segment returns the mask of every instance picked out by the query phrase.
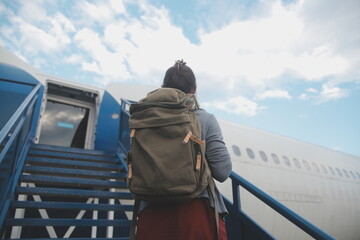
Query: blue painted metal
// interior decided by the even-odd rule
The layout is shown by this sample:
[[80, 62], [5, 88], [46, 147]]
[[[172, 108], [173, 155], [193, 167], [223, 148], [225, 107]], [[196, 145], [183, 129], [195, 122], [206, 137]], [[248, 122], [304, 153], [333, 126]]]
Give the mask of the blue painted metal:
[[121, 154], [117, 153], [117, 155], [125, 170], [125, 173], [128, 173], [128, 166], [126, 162], [125, 161], [125, 160]]
[[100, 220], [78, 219], [46, 219], [30, 218], [28, 219], [8, 219], [5, 221], [5, 225], [10, 226], [103, 226], [126, 227], [130, 227], [131, 221], [129, 220]]
[[12, 209], [13, 208], [26, 208], [47, 209], [65, 209], [84, 210], [88, 210], [109, 211], [132, 211], [133, 209], [133, 205], [122, 205], [118, 204], [114, 205], [108, 204], [96, 204], [84, 203], [62, 202], [50, 202], [42, 201], [44, 202], [22, 201], [16, 201], [11, 204]]
[[40, 156], [60, 157], [62, 157], [60, 158], [67, 159], [65, 158], [73, 159], [90, 161], [95, 162], [100, 162], [115, 163], [118, 161], [116, 157], [117, 156], [106, 157], [108, 156], [101, 156], [86, 154], [88, 155], [83, 154], [71, 153], [57, 152], [40, 150], [36, 150], [30, 149], [29, 154], [29, 156], [35, 156], [33, 155]]
[[49, 185], [71, 186], [97, 187], [112, 188], [120, 188], [124, 189], [128, 187], [127, 186], [126, 182], [122, 181], [112, 181], [102, 180], [88, 179], [82, 178], [66, 177], [60, 176], [62, 177], [50, 176], [28, 175], [23, 175], [19, 178], [22, 182], [35, 183], [43, 183]]
[[16, 192], [20, 194], [29, 195], [53, 196], [65, 197], [86, 198], [93, 198], [116, 199], [133, 199], [131, 193], [125, 192], [113, 192], [93, 190], [71, 189], [49, 188], [38, 187], [36, 188], [16, 187]]
[[235, 205], [230, 201], [227, 198], [223, 197], [224, 202], [230, 214], [226, 218], [226, 225], [228, 240], [250, 239], [253, 240], [270, 240], [275, 239], [273, 236], [260, 226], [254, 221], [246, 214], [240, 209], [235, 207]]
[[31, 92], [34, 87], [35, 86], [33, 86], [0, 80], [0, 107], [1, 111], [0, 118], [0, 129], [7, 123], [10, 118], [15, 112], [19, 106], [25, 99], [27, 95]]
[[39, 83], [34, 77], [27, 72], [19, 68], [18, 67], [3, 63], [0, 62], [0, 79], [17, 83], [25, 84], [35, 86], [33, 85], [38, 85]]
[[[26, 238], [26, 240], [62, 240], [65, 238], [40, 238], [42, 239], [36, 238]], [[123, 237], [117, 238], [119, 237], [113, 237], [115, 238], [111, 238], [111, 240], [129, 240], [129, 238], [127, 237]], [[70, 238], [68, 239], [75, 240], [89, 240], [89, 238]], [[98, 240], [109, 240], [109, 238], [95, 238]]]
[[38, 83], [33, 89], [2, 129], [0, 132], [0, 145], [3, 147], [0, 153], [0, 170], [1, 168], [3, 178], [0, 183], [0, 207], [1, 211], [0, 220], [0, 226], [2, 226], [8, 210], [19, 176], [20, 176], [27, 152], [29, 148], [31, 139], [32, 125], [34, 118], [34, 112], [35, 104], [38, 99], [40, 86]]
[[109, 151], [117, 151], [117, 142], [119, 130], [119, 118], [120, 106], [118, 102], [106, 91], [105, 91], [101, 101], [100, 111], [97, 123], [96, 135], [95, 144], [95, 149]]
[[121, 166], [117, 164], [109, 164], [105, 163], [93, 162], [78, 161], [62, 159], [47, 158], [33, 157], [27, 157], [27, 161], [31, 163], [36, 163], [47, 164], [53, 166], [64, 166], [77, 167], [81, 167], [84, 169], [108, 170], [112, 170], [115, 171], [120, 170], [122, 166]]
[[129, 128], [128, 121], [130, 117], [129, 110], [130, 105], [136, 102], [123, 99], [121, 99], [121, 108], [120, 115], [119, 140], [118, 151], [123, 153], [127, 153], [130, 149], [130, 133]]
[[[0, 122], [0, 130], [8, 120], [13, 114], [21, 103], [25, 98], [32, 90], [36, 86], [40, 84], [37, 79], [25, 71], [15, 66], [12, 66], [4, 63], [0, 63], [0, 104], [7, 104], [1, 107]], [[37, 121], [38, 121], [41, 103], [41, 101], [38, 101], [34, 110], [33, 117], [34, 118], [31, 125], [31, 138], [35, 137]], [[39, 99], [43, 98], [42, 97], [43, 91], [43, 87], [41, 87], [38, 92]]]
[[[0, 206], [1, 210], [0, 219], [1, 236], [9, 236], [9, 229], [4, 226], [47, 226], [114, 226], [115, 239], [129, 239], [120, 236], [128, 236], [130, 223], [126, 216], [124, 211], [132, 211], [133, 205], [122, 205], [117, 201], [113, 204], [106, 204], [111, 199], [132, 199], [132, 194], [128, 192], [113, 192], [109, 189], [123, 189], [127, 187], [126, 180], [127, 172], [123, 154], [114, 154], [117, 147], [119, 120], [115, 115], [109, 114], [115, 128], [108, 129], [115, 136], [110, 139], [108, 133], [102, 132], [104, 139], [106, 136], [107, 142], [103, 142], [108, 147], [112, 144], [115, 146], [100, 151], [96, 150], [74, 149], [41, 145], [30, 145], [35, 135], [36, 122], [38, 118], [43, 88], [32, 76], [17, 68], [9, 66], [10, 72], [6, 73], [11, 79], [3, 79], [3, 73], [0, 65], [0, 91], [9, 93], [3, 103], [14, 98], [20, 101], [14, 102], [14, 108], [9, 111], [8, 117], [0, 127], [0, 169], [1, 173], [0, 180]], [[16, 208], [27, 208], [26, 213], [36, 218], [37, 209], [48, 209], [58, 217], [54, 219], [10, 219]], [[66, 214], [62, 217], [62, 209], [73, 210], [99, 210], [99, 220], [93, 220], [87, 219], [92, 212], [87, 212], [82, 220], [68, 219]], [[46, 202], [14, 201], [18, 194], [29, 195], [39, 195]], [[101, 204], [91, 204], [83, 203], [84, 198], [98, 198]], [[45, 187], [19, 187], [18, 182], [29, 183], [35, 183]], [[106, 220], [107, 211], [114, 211], [115, 220]], [[115, 103], [109, 111], [118, 114], [120, 105]], [[69, 199], [62, 202], [50, 202], [54, 197], [58, 201], [62, 199]], [[109, 122], [104, 122], [102, 128], [110, 128]], [[24, 167], [25, 159], [31, 164]], [[100, 228], [98, 232], [104, 234], [104, 228]], [[78, 236], [87, 236], [78, 231]], [[65, 185], [72, 189], [64, 189]], [[36, 237], [31, 234], [27, 237]], [[0, 93], [2, 98], [6, 95]], [[13, 211], [7, 211], [11, 207]]]
[[98, 150], [88, 149], [74, 148], [58, 146], [47, 145], [39, 144], [34, 144], [31, 146], [31, 150], [40, 150], [65, 153], [81, 154], [95, 156], [111, 157], [115, 157], [115, 153], [113, 152], [104, 151]]
[[28, 173], [32, 173], [49, 174], [52, 176], [74, 176], [92, 178], [98, 178], [117, 179], [123, 179], [127, 177], [127, 173], [113, 172], [103, 171], [99, 171], [78, 169], [56, 168], [52, 167], [36, 166], [24, 166], [23, 172]]
[[[232, 172], [230, 177], [232, 181], [233, 189], [235, 189], [234, 197], [239, 195], [239, 186], [241, 186], [260, 200], [279, 213], [311, 236], [316, 239], [327, 240], [333, 240], [334, 238], [323, 231], [285, 206], [277, 201], [267, 194], [237, 174]], [[241, 211], [238, 205], [234, 205], [234, 210], [238, 213], [235, 213], [239, 215]]]
[[[26, 240], [62, 240], [65, 238], [40, 238], [42, 239], [36, 238], [26, 238]], [[123, 237], [117, 238], [119, 237], [113, 237], [115, 238], [111, 238], [111, 240], [129, 240], [129, 238], [127, 237]], [[68, 239], [75, 240], [89, 240], [89, 238], [70, 238]], [[96, 240], [109, 240], [109, 238], [96, 238]]]

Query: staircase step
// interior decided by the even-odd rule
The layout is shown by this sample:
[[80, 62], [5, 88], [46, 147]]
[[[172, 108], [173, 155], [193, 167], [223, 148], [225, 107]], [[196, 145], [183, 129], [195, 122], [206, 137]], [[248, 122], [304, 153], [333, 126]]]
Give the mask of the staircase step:
[[133, 205], [108, 204], [95, 204], [85, 203], [63, 202], [43, 202], [23, 201], [15, 201], [11, 204], [12, 208], [25, 208], [46, 209], [65, 209], [86, 210], [111, 211], [132, 211], [133, 209]]
[[29, 149], [45, 150], [57, 152], [61, 152], [76, 153], [90, 155], [97, 155], [102, 156], [115, 157], [115, 155], [113, 152], [109, 152], [105, 151], [88, 149], [77, 148], [65, 147], [49, 145], [41, 144], [32, 144]]
[[74, 167], [78, 167], [88, 169], [107, 170], [111, 170], [115, 171], [120, 170], [124, 167], [122, 165], [118, 164], [99, 163], [91, 162], [78, 161], [62, 159], [43, 158], [35, 157], [27, 157], [27, 162], [33, 164], [44, 165], [49, 166], [53, 166]]
[[24, 168], [24, 172], [29, 173], [34, 173], [47, 175], [56, 176], [74, 176], [98, 178], [117, 179], [123, 179], [127, 177], [127, 173], [122, 173], [102, 171], [85, 170], [79, 169], [56, 168], [49, 167], [35, 166], [25, 166]]
[[126, 227], [130, 227], [132, 221], [128, 220], [104, 220], [82, 219], [41, 219], [35, 218], [19, 219], [15, 219], [11, 218], [13, 219], [7, 219], [4, 224], [7, 226], [107, 226]]
[[16, 192], [19, 194], [30, 195], [53, 196], [65, 197], [88, 198], [96, 198], [117, 199], [132, 199], [132, 194], [128, 192], [113, 192], [94, 190], [67, 189], [57, 188], [28, 187], [16, 187]]
[[37, 156], [44, 157], [63, 158], [74, 159], [84, 161], [106, 162], [115, 163], [119, 161], [117, 157], [113, 156], [114, 157], [109, 157], [94, 155], [74, 153], [58, 152], [51, 151], [39, 150], [30, 149], [28, 156]]
[[[39, 238], [41, 239], [37, 238], [26, 238], [23, 240], [64, 240], [64, 238]], [[96, 240], [129, 240], [129, 238], [127, 237], [122, 237], [118, 238], [93, 238]], [[89, 238], [69, 238], [69, 240], [89, 240]], [[12, 240], [18, 240], [16, 239], [21, 240], [17, 238], [16, 238], [12, 238]]]
[[117, 181], [96, 180], [92, 179], [86, 179], [67, 177], [44, 176], [35, 175], [23, 175], [19, 178], [22, 182], [35, 183], [47, 184], [52, 185], [69, 186], [74, 186], [95, 187], [116, 188], [120, 188], [124, 189], [127, 188], [127, 183], [124, 181], [121, 182]]

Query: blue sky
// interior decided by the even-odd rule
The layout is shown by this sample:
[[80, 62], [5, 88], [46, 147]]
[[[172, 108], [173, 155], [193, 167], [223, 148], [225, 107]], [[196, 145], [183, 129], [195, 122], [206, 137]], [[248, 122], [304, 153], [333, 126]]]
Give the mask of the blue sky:
[[203, 107], [218, 117], [282, 135], [360, 156], [360, 29], [360, 2], [356, 0], [339, 1], [335, 0], [247, 0], [243, 1], [229, 0], [185, 0], [181, 1], [147, 0], [56, 1], [34, 0], [30, 1], [2, 0], [0, 4], [0, 45], [46, 73], [72, 80], [103, 87], [113, 82], [154, 85], [160, 86], [165, 71], [177, 59], [184, 59], [194, 71], [198, 82], [198, 95]]

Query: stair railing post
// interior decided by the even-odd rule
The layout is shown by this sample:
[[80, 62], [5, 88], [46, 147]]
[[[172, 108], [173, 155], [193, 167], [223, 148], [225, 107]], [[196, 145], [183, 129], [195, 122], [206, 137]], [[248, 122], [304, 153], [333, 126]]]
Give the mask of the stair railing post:
[[[233, 202], [234, 207], [235, 215], [236, 213], [238, 220], [240, 217], [240, 215], [239, 214], [241, 210], [240, 190], [240, 185], [232, 178], [232, 184]], [[239, 239], [243, 239], [243, 232], [241, 228], [237, 228], [238, 234], [238, 236], [241, 238]]]

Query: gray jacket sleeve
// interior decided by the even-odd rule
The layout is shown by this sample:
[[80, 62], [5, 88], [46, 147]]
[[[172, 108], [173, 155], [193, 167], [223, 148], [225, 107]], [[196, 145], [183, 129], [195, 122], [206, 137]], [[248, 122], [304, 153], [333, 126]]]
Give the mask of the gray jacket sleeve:
[[206, 150], [205, 155], [209, 165], [213, 178], [220, 182], [224, 181], [228, 178], [231, 173], [232, 169], [232, 165], [229, 153], [223, 140], [221, 129], [216, 119], [213, 115], [208, 113], [204, 110], [201, 109], [196, 112], [197, 117], [202, 129], [202, 136], [205, 140], [206, 146]]

